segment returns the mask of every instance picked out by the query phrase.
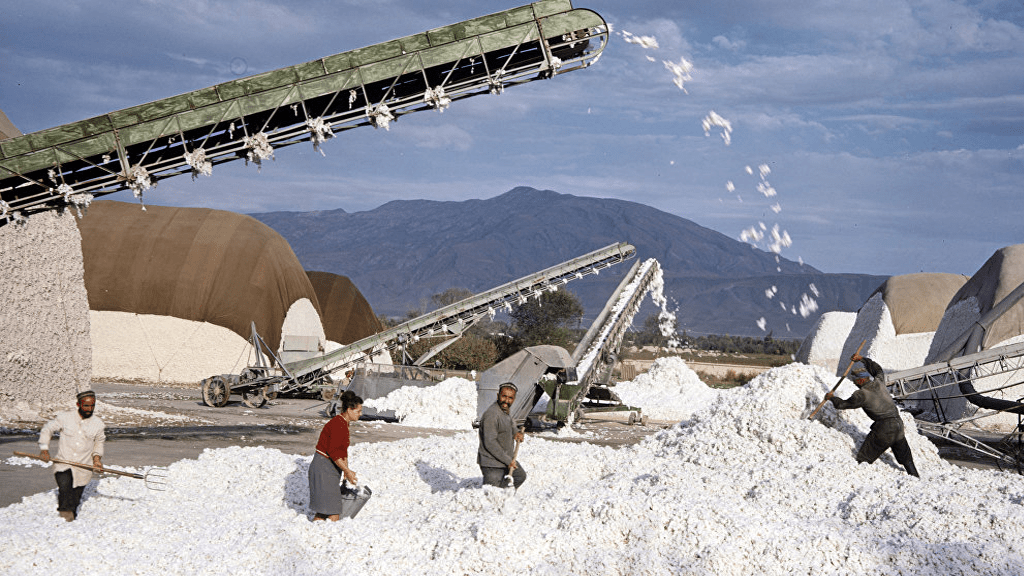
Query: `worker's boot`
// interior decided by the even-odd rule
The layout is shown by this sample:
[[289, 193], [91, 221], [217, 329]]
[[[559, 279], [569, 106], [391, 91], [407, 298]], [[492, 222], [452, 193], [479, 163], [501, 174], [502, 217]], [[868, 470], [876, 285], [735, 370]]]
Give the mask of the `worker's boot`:
[[75, 520], [75, 513], [71, 511], [59, 511], [59, 514], [65, 521], [70, 522]]

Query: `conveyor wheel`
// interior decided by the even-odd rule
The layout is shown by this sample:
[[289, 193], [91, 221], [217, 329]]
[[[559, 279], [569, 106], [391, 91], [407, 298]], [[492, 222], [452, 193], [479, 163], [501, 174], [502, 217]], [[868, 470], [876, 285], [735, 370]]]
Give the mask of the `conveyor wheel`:
[[266, 387], [260, 387], [256, 388], [247, 388], [241, 392], [243, 403], [252, 408], [261, 408], [267, 403], [268, 399], [266, 393]]
[[204, 403], [212, 407], [222, 407], [226, 405], [230, 397], [230, 386], [226, 380], [220, 376], [214, 376], [204, 381], [202, 391]]

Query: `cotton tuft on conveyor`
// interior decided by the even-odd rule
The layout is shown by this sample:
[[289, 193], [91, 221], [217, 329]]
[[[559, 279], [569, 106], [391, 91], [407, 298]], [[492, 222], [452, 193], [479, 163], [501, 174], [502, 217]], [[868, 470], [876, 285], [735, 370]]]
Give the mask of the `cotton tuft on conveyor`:
[[424, 110], [443, 110], [458, 100], [481, 94], [499, 94], [506, 88], [584, 68], [596, 62], [608, 41], [608, 26], [598, 13], [574, 8], [569, 0], [542, 1], [398, 39], [267, 72], [10, 139], [0, 142], [0, 225], [34, 212], [70, 206], [85, 207], [95, 198], [130, 188], [138, 198], [161, 179], [181, 174], [211, 175], [214, 165], [238, 159], [258, 165], [272, 156], [277, 148], [310, 141], [316, 149], [339, 132], [364, 125], [387, 129], [401, 115]]

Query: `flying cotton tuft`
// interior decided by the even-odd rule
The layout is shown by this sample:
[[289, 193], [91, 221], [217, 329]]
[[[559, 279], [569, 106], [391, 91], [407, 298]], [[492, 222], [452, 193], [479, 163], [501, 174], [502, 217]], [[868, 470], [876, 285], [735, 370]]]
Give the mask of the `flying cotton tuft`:
[[712, 110], [702, 121], [702, 125], [706, 136], [709, 136], [711, 128], [715, 126], [723, 128], [721, 135], [726, 145], [730, 145], [731, 141], [731, 133], [732, 131], [731, 122], [725, 119]]
[[637, 36], [627, 31], [623, 30], [621, 34], [624, 40], [629, 43], [638, 45], [645, 49], [657, 49], [659, 46], [656, 38], [652, 36]]
[[693, 64], [684, 58], [686, 57], [681, 57], [679, 64], [669, 61], [663, 61], [664, 67], [673, 73], [673, 81], [676, 86], [687, 94], [689, 93], [685, 88], [685, 82], [692, 80], [690, 73], [693, 68]]

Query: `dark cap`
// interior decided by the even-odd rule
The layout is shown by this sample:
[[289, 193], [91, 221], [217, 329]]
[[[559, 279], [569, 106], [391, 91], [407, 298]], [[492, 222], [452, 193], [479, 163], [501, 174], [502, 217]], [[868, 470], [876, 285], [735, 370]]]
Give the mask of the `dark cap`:
[[79, 392], [77, 395], [77, 400], [82, 400], [82, 399], [87, 397], [91, 397], [95, 398], [96, 395], [95, 395], [94, 391], [90, 390], [86, 390], [86, 391]]
[[855, 382], [862, 379], [870, 379], [869, 373], [858, 371], [851, 371], [848, 377], [851, 381]]

